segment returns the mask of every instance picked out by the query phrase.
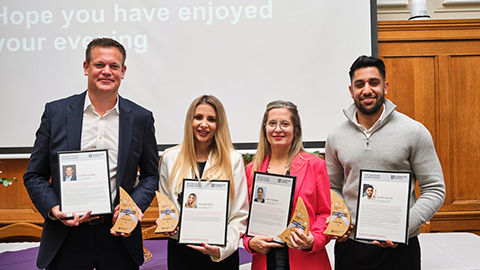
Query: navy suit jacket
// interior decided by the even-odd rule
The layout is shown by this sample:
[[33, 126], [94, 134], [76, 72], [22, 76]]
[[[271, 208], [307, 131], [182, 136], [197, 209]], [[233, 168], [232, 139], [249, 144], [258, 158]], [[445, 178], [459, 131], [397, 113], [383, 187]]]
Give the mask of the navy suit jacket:
[[[84, 104], [87, 91], [80, 94], [46, 104], [39, 128], [36, 133], [36, 139], [27, 170], [24, 176], [24, 184], [33, 203], [39, 212], [45, 218], [37, 263], [38, 268], [45, 268], [54, 258], [66, 236], [71, 228], [64, 225], [61, 221], [49, 219], [48, 214], [52, 207], [60, 204], [59, 194], [61, 181], [57, 153], [61, 151], [67, 151], [80, 150]], [[154, 120], [151, 112], [128, 100], [118, 96], [119, 116], [119, 139], [116, 182], [118, 195], [118, 187], [122, 186], [131, 196], [141, 210], [145, 212], [155, 195], [159, 183], [158, 166], [158, 151], [155, 137]], [[137, 264], [141, 265], [143, 261], [142, 237], [140, 223], [129, 237], [121, 239]], [[139, 185], [135, 186], [138, 168], [140, 169]]]

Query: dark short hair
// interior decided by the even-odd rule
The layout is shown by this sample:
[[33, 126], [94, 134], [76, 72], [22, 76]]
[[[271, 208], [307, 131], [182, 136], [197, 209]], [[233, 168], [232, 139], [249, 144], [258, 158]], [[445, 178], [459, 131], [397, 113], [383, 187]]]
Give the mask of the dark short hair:
[[385, 66], [384, 62], [380, 59], [372, 56], [368, 56], [362, 55], [356, 59], [350, 68], [349, 75], [351, 81], [353, 78], [354, 74], [357, 69], [369, 67], [376, 67], [378, 70], [383, 80], [385, 81], [386, 76], [385, 75]]
[[368, 185], [365, 189], [365, 191], [369, 189], [369, 188], [373, 188], [371, 189], [374, 190], [374, 188], [372, 185]]
[[96, 38], [91, 41], [88, 45], [86, 49], [86, 55], [85, 60], [89, 65], [91, 58], [91, 53], [93, 49], [94, 48], [98, 46], [101, 47], [105, 48], [114, 47], [118, 49], [122, 55], [122, 67], [124, 66], [126, 58], [126, 51], [123, 45], [117, 41], [113, 39], [109, 38]]

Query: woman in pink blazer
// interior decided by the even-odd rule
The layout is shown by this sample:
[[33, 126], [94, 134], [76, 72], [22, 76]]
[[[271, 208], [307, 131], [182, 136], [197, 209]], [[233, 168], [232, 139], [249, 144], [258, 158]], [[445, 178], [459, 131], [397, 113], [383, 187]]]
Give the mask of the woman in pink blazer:
[[308, 212], [310, 223], [310, 231], [308, 235], [297, 229], [291, 236], [292, 246], [283, 246], [272, 241], [274, 237], [260, 236], [250, 237], [244, 236], [244, 247], [253, 255], [252, 270], [275, 269], [302, 269], [331, 269], [325, 246], [331, 239], [323, 233], [327, 226], [326, 219], [330, 214], [331, 201], [330, 196], [330, 184], [324, 160], [311, 154], [306, 153], [303, 149], [301, 123], [296, 105], [287, 101], [273, 101], [268, 104], [263, 118], [259, 144], [253, 162], [248, 165], [246, 172], [250, 195], [252, 191], [253, 177], [255, 171], [296, 176], [296, 182], [293, 206], [295, 206], [299, 196], [303, 199]]

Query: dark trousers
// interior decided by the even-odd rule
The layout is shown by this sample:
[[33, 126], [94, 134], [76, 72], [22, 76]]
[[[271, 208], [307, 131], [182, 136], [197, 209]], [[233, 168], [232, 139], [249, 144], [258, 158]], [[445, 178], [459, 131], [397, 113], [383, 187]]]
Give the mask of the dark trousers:
[[396, 269], [401, 270], [405, 269], [414, 270], [421, 270], [420, 253], [420, 246], [417, 236], [409, 239], [408, 245], [404, 244], [400, 244], [395, 248], [384, 248], [371, 244], [367, 244], [355, 241], [350, 239], [345, 242], [336, 242], [334, 250], [335, 254], [335, 270], [348, 270], [352, 269], [361, 270], [363, 269], [370, 270], [380, 269], [385, 270]]
[[47, 270], [62, 270], [66, 269], [73, 270], [89, 270], [93, 269], [102, 270], [123, 270], [140, 269], [126, 249], [121, 237], [116, 237], [110, 234], [110, 228], [112, 227], [111, 216], [106, 216], [103, 224], [91, 225], [87, 223], [83, 223], [76, 227], [73, 226], [53, 260], [47, 268]]
[[278, 248], [272, 248], [267, 254], [267, 270], [288, 270], [290, 269], [288, 247], [285, 245], [284, 247]]
[[196, 269], [221, 270], [239, 270], [239, 254], [238, 250], [223, 260], [219, 262], [213, 262], [210, 256], [188, 247], [182, 244], [178, 244], [178, 241], [170, 238], [168, 241], [168, 270], [179, 270], [188, 269], [192, 270]]

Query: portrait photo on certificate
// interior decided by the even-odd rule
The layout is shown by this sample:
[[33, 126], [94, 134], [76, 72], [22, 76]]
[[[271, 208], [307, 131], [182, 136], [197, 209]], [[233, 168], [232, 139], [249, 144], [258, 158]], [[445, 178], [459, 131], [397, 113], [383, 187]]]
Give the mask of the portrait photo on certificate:
[[285, 242], [278, 237], [287, 227], [290, 220], [290, 216], [294, 193], [296, 177], [283, 175], [272, 174], [260, 172], [255, 172], [254, 176], [250, 201], [249, 219], [247, 226], [247, 236], [269, 236], [274, 237], [274, 242], [284, 244]]
[[96, 215], [109, 214], [113, 212], [111, 195], [108, 158], [108, 150], [92, 150], [90, 151], [71, 151], [58, 153], [59, 165], [60, 182], [61, 210], [67, 214], [67, 218], [73, 217], [73, 212], [80, 216], [84, 215], [88, 211], [92, 211], [91, 215]]
[[196, 179], [184, 179], [182, 191], [183, 197], [181, 206], [179, 232], [179, 244], [200, 244], [204, 243], [222, 246], [226, 245], [228, 205], [230, 186], [230, 181], [226, 180], [204, 180], [200, 181]]
[[394, 243], [401, 243], [408, 244], [408, 231], [410, 190], [412, 173], [408, 171], [385, 171], [361, 170], [358, 195], [356, 222], [355, 239], [373, 241], [373, 240], [382, 241], [390, 240]]

